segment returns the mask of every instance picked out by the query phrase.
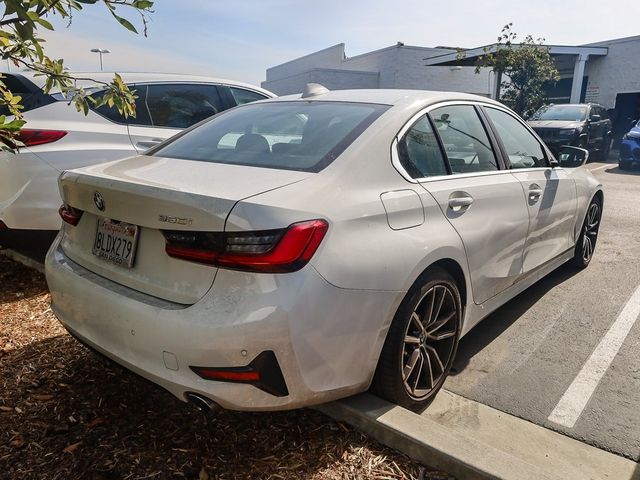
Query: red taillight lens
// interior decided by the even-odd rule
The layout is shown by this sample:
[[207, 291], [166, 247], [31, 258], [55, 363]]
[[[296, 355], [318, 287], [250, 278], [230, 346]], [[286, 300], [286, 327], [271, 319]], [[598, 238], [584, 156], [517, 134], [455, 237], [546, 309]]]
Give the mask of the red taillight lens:
[[18, 134], [17, 138], [27, 147], [51, 143], [63, 138], [68, 133], [65, 131], [53, 130], [22, 129]]
[[59, 214], [63, 221], [73, 226], [77, 225], [82, 217], [83, 211], [74, 208], [63, 204], [59, 210]]
[[163, 232], [167, 241], [166, 248], [167, 254], [173, 257], [196, 262], [214, 265], [225, 268], [268, 273], [285, 273], [299, 270], [311, 259], [325, 235], [329, 224], [324, 220], [311, 220], [293, 224], [285, 229], [254, 232], [238, 232], [218, 233], [171, 231]]
[[204, 367], [191, 367], [199, 376], [206, 379], [235, 382], [256, 382], [260, 381], [260, 372], [248, 370], [245, 371], [233, 370], [213, 369]]
[[4, 222], [0, 221], [0, 230], [7, 230], [8, 228]]

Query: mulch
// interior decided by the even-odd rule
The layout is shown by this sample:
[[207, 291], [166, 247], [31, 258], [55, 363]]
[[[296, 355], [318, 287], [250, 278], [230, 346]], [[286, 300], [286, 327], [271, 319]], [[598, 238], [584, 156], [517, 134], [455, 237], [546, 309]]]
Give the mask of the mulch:
[[50, 299], [43, 276], [0, 255], [0, 479], [85, 479], [89, 480], [196, 479], [320, 479], [335, 480], [358, 479], [450, 479], [446, 474], [432, 471], [401, 454], [381, 445], [348, 426], [312, 410], [271, 413], [244, 413], [224, 411], [214, 416], [206, 416], [158, 387], [92, 353], [69, 336], [56, 320], [49, 306]]

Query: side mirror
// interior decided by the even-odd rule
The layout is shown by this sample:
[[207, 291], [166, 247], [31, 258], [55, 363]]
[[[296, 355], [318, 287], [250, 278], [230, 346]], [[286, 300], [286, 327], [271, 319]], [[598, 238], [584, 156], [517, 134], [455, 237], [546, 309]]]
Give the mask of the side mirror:
[[597, 114], [595, 114], [590, 116], [590, 121], [595, 122], [599, 122], [601, 120], [601, 116]]
[[584, 165], [587, 161], [589, 157], [589, 152], [585, 149], [577, 147], [569, 146], [564, 146], [560, 148], [558, 156], [558, 163], [560, 167], [567, 168], [576, 168]]

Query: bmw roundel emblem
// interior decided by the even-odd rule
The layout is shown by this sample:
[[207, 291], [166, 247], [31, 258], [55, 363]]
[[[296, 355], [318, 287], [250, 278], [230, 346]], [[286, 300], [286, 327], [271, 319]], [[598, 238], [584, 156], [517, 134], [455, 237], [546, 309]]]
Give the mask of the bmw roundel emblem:
[[101, 194], [97, 191], [95, 191], [94, 194], [94, 202], [96, 206], [100, 211], [104, 211], [105, 209], [105, 203], [103, 198]]

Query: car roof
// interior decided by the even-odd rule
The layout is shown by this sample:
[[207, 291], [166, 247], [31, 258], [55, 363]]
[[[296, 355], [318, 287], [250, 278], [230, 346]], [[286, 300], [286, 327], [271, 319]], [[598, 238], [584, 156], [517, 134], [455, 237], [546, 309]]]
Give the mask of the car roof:
[[[302, 100], [307, 101], [326, 101], [382, 104], [396, 106], [405, 105], [415, 103], [436, 103], [446, 101], [469, 101], [480, 102], [504, 106], [503, 104], [482, 96], [458, 92], [442, 91], [415, 90], [401, 89], [353, 89], [351, 90], [334, 90], [307, 97]], [[278, 97], [270, 101], [298, 101], [302, 99], [301, 94]]]
[[[239, 81], [207, 76], [183, 74], [140, 72], [118, 72], [125, 83], [165, 83], [169, 82], [206, 83], [213, 83], [241, 87], [260, 92], [270, 97], [276, 96], [271, 92], [255, 85]], [[115, 72], [68, 72], [73, 76], [80, 79], [80, 85], [86, 87], [93, 86], [96, 84], [90, 80], [101, 82], [110, 83], [113, 78]], [[20, 71], [18, 72], [0, 72], [0, 75], [22, 75], [39, 87], [43, 88], [46, 78], [31, 71]]]

